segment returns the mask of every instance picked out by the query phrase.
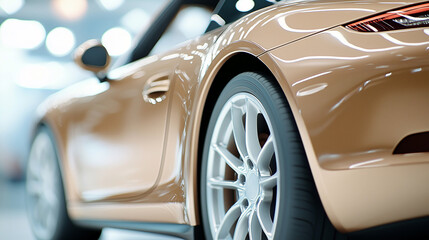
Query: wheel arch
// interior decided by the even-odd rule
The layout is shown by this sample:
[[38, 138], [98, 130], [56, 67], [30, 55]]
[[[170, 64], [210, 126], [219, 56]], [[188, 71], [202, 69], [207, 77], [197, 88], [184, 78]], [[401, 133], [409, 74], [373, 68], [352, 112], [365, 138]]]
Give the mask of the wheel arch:
[[[274, 77], [268, 67], [254, 55], [246, 52], [238, 52], [230, 57], [220, 68], [213, 80], [209, 90], [205, 99], [206, 100], [203, 107], [202, 115], [200, 118], [200, 122], [197, 151], [197, 176], [195, 188], [196, 196], [199, 209], [201, 209], [199, 192], [200, 186], [200, 174], [201, 162], [204, 140], [206, 136], [207, 128], [210, 118], [213, 109], [219, 95], [223, 89], [233, 77], [243, 72], [252, 71], [260, 72], [271, 76], [269, 77]], [[200, 216], [199, 210], [195, 213]], [[247, 64], [242, 64], [244, 62]]]
[[[235, 76], [243, 72], [251, 71], [255, 72], [259, 72], [264, 74], [269, 75], [274, 78], [274, 76], [266, 65], [255, 56], [245, 52], [241, 52], [236, 54], [231, 57], [225, 62], [217, 73], [211, 85], [207, 95], [206, 100], [204, 104], [202, 115], [200, 119], [200, 129], [198, 139], [198, 169], [200, 166], [200, 161], [202, 154], [202, 147], [206, 134], [207, 127], [213, 108], [220, 93], [229, 81]], [[246, 65], [239, 64], [246, 61]]]
[[[64, 160], [66, 155], [64, 150], [65, 148], [61, 138], [60, 133], [56, 126], [55, 122], [51, 122], [49, 118], [45, 116], [45, 117], [40, 118], [34, 126], [32, 130], [31, 136], [32, 142], [40, 129], [46, 129], [53, 141], [57, 157], [58, 164], [60, 172], [60, 178], [61, 176], [66, 202], [66, 206], [69, 201], [75, 199], [76, 197], [74, 189], [74, 185], [71, 182], [66, 176], [69, 174], [67, 171]], [[69, 214], [70, 217], [70, 211]]]
[[31, 137], [32, 141], [30, 142], [33, 142], [38, 133], [40, 129], [46, 129], [53, 141], [53, 142], [57, 156], [57, 160], [59, 165], [61, 177], [63, 178], [64, 171], [63, 167], [63, 163], [61, 159], [63, 159], [63, 156], [61, 144], [58, 141], [58, 134], [52, 124], [49, 124], [47, 120], [45, 119], [40, 119], [34, 126], [31, 133]]
[[64, 150], [65, 148], [58, 127], [53, 120], [48, 118], [49, 114], [47, 112], [46, 115], [38, 120], [33, 126], [31, 134], [32, 143], [36, 137], [39, 131], [45, 130], [51, 139], [53, 144], [59, 169], [59, 175], [63, 191], [65, 203], [65, 207], [68, 215], [68, 218], [73, 219], [72, 212], [69, 211], [69, 202], [74, 200], [72, 199], [77, 197], [76, 196], [73, 183], [66, 177], [70, 174], [67, 169], [66, 163], [64, 162], [66, 154]]
[[[203, 146], [208, 124], [213, 108], [221, 91], [232, 78], [240, 73], [248, 71], [263, 73], [273, 79], [273, 83], [282, 89], [286, 99], [291, 108], [303, 142], [306, 152], [313, 149], [308, 137], [304, 137], [307, 133], [303, 120], [300, 115], [293, 96], [285, 79], [274, 60], [263, 52], [257, 55], [251, 52], [244, 51], [234, 52], [234, 53], [227, 57], [215, 73], [211, 81], [207, 80], [208, 84], [206, 92], [200, 93], [202, 100], [200, 100], [201, 112], [196, 122], [198, 125], [194, 127], [194, 135], [197, 131], [197, 136], [193, 139], [191, 145], [196, 148], [192, 152], [196, 159], [191, 161], [190, 171], [191, 173], [193, 168], [196, 176], [192, 179], [196, 182], [190, 185], [193, 189], [187, 193], [193, 203], [187, 198], [188, 211], [192, 225], [199, 224], [200, 214], [200, 195], [199, 197], [201, 159]], [[195, 216], [195, 222], [192, 221], [192, 212]], [[307, 153], [307, 157], [310, 159], [310, 154]], [[193, 211], [188, 208], [195, 208]], [[311, 169], [313, 173], [313, 167]], [[190, 196], [189, 192], [192, 192]]]

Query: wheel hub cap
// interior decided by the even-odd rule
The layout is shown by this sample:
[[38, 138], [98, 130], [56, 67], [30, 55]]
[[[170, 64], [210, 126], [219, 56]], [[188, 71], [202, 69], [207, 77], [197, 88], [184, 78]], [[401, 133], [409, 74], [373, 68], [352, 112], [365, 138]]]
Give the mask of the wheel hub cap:
[[254, 203], [257, 199], [259, 195], [260, 190], [259, 177], [256, 171], [252, 171], [251, 173], [250, 171], [246, 178], [245, 191], [245, 195], [246, 197], [249, 201]]

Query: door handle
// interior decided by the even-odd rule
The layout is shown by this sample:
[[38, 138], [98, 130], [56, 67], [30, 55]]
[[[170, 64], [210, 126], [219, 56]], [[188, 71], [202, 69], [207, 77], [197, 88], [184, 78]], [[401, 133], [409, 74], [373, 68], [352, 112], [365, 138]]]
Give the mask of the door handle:
[[143, 89], [142, 95], [145, 102], [153, 104], [159, 103], [166, 99], [166, 93], [168, 92], [170, 85], [170, 80], [167, 75], [159, 78], [157, 78], [154, 80], [148, 80]]

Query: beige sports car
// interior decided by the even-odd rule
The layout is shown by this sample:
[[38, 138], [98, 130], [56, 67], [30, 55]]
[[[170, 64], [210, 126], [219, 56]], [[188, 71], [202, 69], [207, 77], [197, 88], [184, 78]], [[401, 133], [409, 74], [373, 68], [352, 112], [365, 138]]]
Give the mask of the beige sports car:
[[[38, 108], [39, 117], [28, 165], [27, 184], [29, 217], [36, 237], [40, 239], [98, 239], [102, 227], [115, 227], [163, 233], [190, 239], [347, 239], [372, 234], [378, 239], [394, 238], [407, 239], [428, 236], [429, 188], [429, 3], [414, 0], [308, 1], [223, 0], [219, 1], [175, 0], [169, 2], [147, 30], [136, 42], [135, 47], [109, 69], [110, 58], [105, 48], [95, 40], [85, 43], [76, 51], [76, 60], [82, 67], [95, 73], [99, 79], [89, 79], [67, 88], [52, 96]], [[197, 6], [214, 11], [205, 33], [165, 52], [157, 53], [153, 50], [176, 20], [175, 16], [186, 8]]]

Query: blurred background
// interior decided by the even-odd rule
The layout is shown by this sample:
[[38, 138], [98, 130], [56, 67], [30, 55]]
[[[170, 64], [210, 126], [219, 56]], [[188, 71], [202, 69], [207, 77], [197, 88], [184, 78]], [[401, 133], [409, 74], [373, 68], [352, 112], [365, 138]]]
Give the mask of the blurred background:
[[[144, 31], [151, 19], [167, 1], [164, 0], [0, 0], [0, 239], [33, 239], [26, 217], [25, 208], [25, 168], [31, 140], [31, 132], [34, 124], [36, 108], [47, 96], [71, 84], [92, 76], [91, 73], [83, 71], [73, 63], [73, 53], [75, 48], [88, 39], [100, 39], [114, 59], [128, 50], [132, 45], [134, 37]], [[196, 8], [192, 10], [178, 23], [182, 24], [168, 35], [181, 35], [188, 39], [195, 29], [190, 24], [197, 22], [199, 16], [208, 19], [205, 13]], [[174, 239], [155, 235], [105, 229], [101, 239]], [[162, 45], [155, 48], [162, 49]]]

